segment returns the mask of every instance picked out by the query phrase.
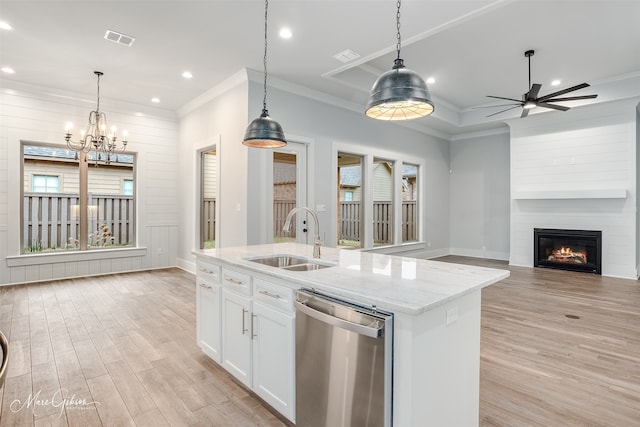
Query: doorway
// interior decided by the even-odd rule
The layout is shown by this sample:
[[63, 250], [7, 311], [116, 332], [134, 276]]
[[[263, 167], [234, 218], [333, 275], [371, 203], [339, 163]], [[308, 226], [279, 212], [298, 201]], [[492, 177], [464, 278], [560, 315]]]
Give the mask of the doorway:
[[274, 150], [271, 156], [272, 184], [273, 219], [272, 238], [274, 243], [289, 242], [307, 243], [307, 237], [309, 233], [309, 222], [303, 213], [295, 215], [290, 231], [282, 231], [288, 213], [295, 207], [307, 206], [307, 148], [306, 144], [289, 141], [286, 147]]
[[201, 173], [200, 182], [200, 249], [211, 249], [216, 247], [218, 208], [218, 181], [217, 177], [218, 161], [216, 146], [200, 151], [200, 169]]

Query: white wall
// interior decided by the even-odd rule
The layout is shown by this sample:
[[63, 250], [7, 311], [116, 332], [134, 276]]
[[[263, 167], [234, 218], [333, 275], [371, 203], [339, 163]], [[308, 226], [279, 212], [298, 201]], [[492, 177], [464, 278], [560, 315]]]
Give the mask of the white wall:
[[[509, 122], [511, 129], [511, 204], [510, 261], [512, 265], [533, 266], [533, 228], [551, 228], [601, 230], [603, 234], [602, 275], [637, 278], [636, 260], [637, 152], [636, 122], [638, 98], [630, 100], [606, 103], [576, 108], [562, 113], [555, 112], [533, 115], [524, 120], [517, 119]], [[620, 190], [624, 190], [623, 196], [616, 195]]]
[[451, 254], [505, 260], [509, 258], [510, 189], [509, 150], [509, 133], [499, 133], [491, 135], [479, 136], [453, 140], [450, 145], [451, 155], [451, 225], [450, 230]]
[[2, 121], [0, 125], [0, 284], [26, 282], [170, 266], [175, 265], [178, 211], [176, 202], [177, 196], [177, 121], [173, 112], [104, 100], [101, 104], [111, 123], [129, 131], [128, 151], [138, 153], [136, 182], [137, 212], [137, 244], [140, 249], [93, 251], [82, 253], [20, 256], [20, 209], [20, 188], [22, 184], [20, 145], [21, 140], [47, 143], [64, 144], [64, 126], [67, 121], [75, 122], [77, 129], [84, 126], [89, 111], [95, 107], [93, 102], [84, 101], [88, 96], [57, 92], [57, 90], [3, 81], [0, 90], [0, 103], [2, 107]]
[[178, 249], [178, 265], [190, 271], [195, 271], [195, 258], [190, 252], [199, 246], [198, 226], [199, 210], [198, 206], [199, 170], [199, 151], [216, 145], [219, 170], [217, 206], [219, 210], [218, 223], [220, 224], [216, 237], [216, 246], [225, 246], [245, 245], [247, 238], [247, 147], [241, 144], [248, 121], [246, 72], [242, 71], [230, 77], [226, 81], [180, 109], [178, 162], [180, 171], [178, 184], [181, 189], [178, 198], [180, 217]]
[[[322, 203], [328, 207], [327, 211], [318, 213], [321, 235], [325, 234], [325, 245], [336, 246], [337, 223], [337, 183], [334, 187], [330, 178], [337, 170], [333, 170], [332, 147], [336, 144], [362, 145], [366, 149], [398, 152], [408, 159], [425, 160], [424, 176], [425, 196], [423, 215], [423, 222], [425, 229], [425, 239], [431, 243], [429, 250], [433, 253], [448, 254], [449, 242], [449, 144], [446, 140], [388, 122], [377, 121], [366, 117], [363, 112], [338, 107], [307, 96], [296, 95], [302, 91], [294, 87], [278, 88], [270, 87], [268, 105], [270, 116], [281, 124], [286, 136], [308, 141], [313, 153], [309, 157], [311, 171], [309, 206], [314, 207]], [[262, 220], [266, 209], [272, 209], [264, 200], [266, 182], [260, 178], [265, 174], [266, 154], [257, 150], [249, 150], [249, 176], [248, 199], [255, 202], [249, 211], [248, 224], [249, 236], [259, 236], [264, 239], [271, 234], [265, 228], [272, 226]], [[250, 116], [258, 115], [262, 100], [262, 82], [249, 80], [249, 102]]]

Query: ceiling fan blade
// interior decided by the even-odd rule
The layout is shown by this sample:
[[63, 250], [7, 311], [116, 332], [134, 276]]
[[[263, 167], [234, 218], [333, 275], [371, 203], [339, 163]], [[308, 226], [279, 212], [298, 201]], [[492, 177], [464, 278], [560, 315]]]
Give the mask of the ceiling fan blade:
[[498, 112], [491, 114], [485, 117], [491, 117], [496, 115], [513, 109], [516, 108], [520, 107], [520, 105], [516, 105], [516, 106], [502, 110]]
[[532, 109], [527, 108], [523, 108], [523, 110], [521, 114], [521, 118], [524, 118], [528, 116], [529, 112]]
[[560, 91], [559, 91], [546, 95], [537, 99], [537, 102], [543, 102], [560, 95], [588, 87], [591, 85], [587, 84], [588, 83], [583, 83]]
[[518, 106], [522, 105], [520, 103], [516, 104], [512, 103], [508, 104], [503, 104], [487, 106], [473, 107], [472, 108], [472, 109], [476, 109], [493, 108], [509, 106], [514, 106], [514, 105]]
[[577, 100], [592, 99], [597, 97], [599, 95], [586, 95], [584, 96], [566, 97], [562, 98], [558, 98], [548, 99], [544, 101], [546, 102], [553, 102], [572, 101]]
[[508, 100], [520, 103], [521, 104], [523, 103], [522, 100], [510, 98], [503, 97], [493, 96], [488, 95], [487, 97], [493, 98], [497, 99]]
[[537, 106], [540, 107], [548, 108], [562, 111], [566, 111], [570, 109], [570, 107], [562, 106], [553, 104], [545, 103], [539, 103], [541, 102], [537, 103]]
[[533, 84], [528, 94], [527, 93], [527, 98], [530, 98], [535, 99], [537, 96], [541, 88], [541, 84]]

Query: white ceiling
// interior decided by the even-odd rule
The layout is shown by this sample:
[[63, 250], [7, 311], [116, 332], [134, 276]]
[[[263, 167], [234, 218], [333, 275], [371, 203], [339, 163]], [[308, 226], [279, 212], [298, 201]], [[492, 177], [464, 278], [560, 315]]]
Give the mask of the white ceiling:
[[[587, 81], [593, 86], [571, 95], [598, 93], [598, 98], [588, 103], [640, 95], [640, 0], [615, 1], [539, 0], [404, 0], [401, 10], [402, 56], [408, 68], [437, 81], [429, 86], [437, 108], [433, 116], [417, 120], [418, 125], [451, 134], [495, 127], [505, 119], [518, 116], [520, 111], [484, 118], [499, 109], [473, 109], [481, 105], [494, 105], [485, 95], [520, 98], [528, 89], [526, 49], [536, 49], [532, 62], [532, 82], [543, 84], [541, 95]], [[2, 80], [19, 82], [95, 96], [95, 70], [102, 70], [101, 96], [174, 111], [243, 68], [262, 71], [264, 2], [252, 0], [152, 0], [140, 1], [0, 0], [0, 19], [14, 26], [12, 31], [0, 30], [0, 66], [12, 66], [16, 74], [1, 74]], [[319, 91], [364, 108], [369, 90], [378, 75], [391, 68], [395, 52], [395, 0], [270, 0], [268, 73], [278, 80], [290, 82]], [[108, 28], [137, 38], [130, 48], [103, 39]], [[332, 56], [348, 48], [362, 57], [344, 65]], [[285, 41], [277, 36], [280, 26], [291, 27], [294, 38]], [[193, 80], [184, 80], [180, 74], [187, 69], [193, 73]], [[562, 85], [551, 88], [551, 79], [562, 79]], [[160, 104], [151, 104], [151, 97], [160, 97]]]

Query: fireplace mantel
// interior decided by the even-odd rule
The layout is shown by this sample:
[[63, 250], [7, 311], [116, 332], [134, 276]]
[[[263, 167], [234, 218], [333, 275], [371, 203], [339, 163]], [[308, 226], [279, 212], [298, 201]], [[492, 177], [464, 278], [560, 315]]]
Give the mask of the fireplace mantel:
[[512, 199], [517, 200], [527, 200], [560, 199], [626, 199], [628, 194], [626, 188], [613, 188], [609, 189], [569, 189], [547, 190], [515, 190], [512, 194]]

